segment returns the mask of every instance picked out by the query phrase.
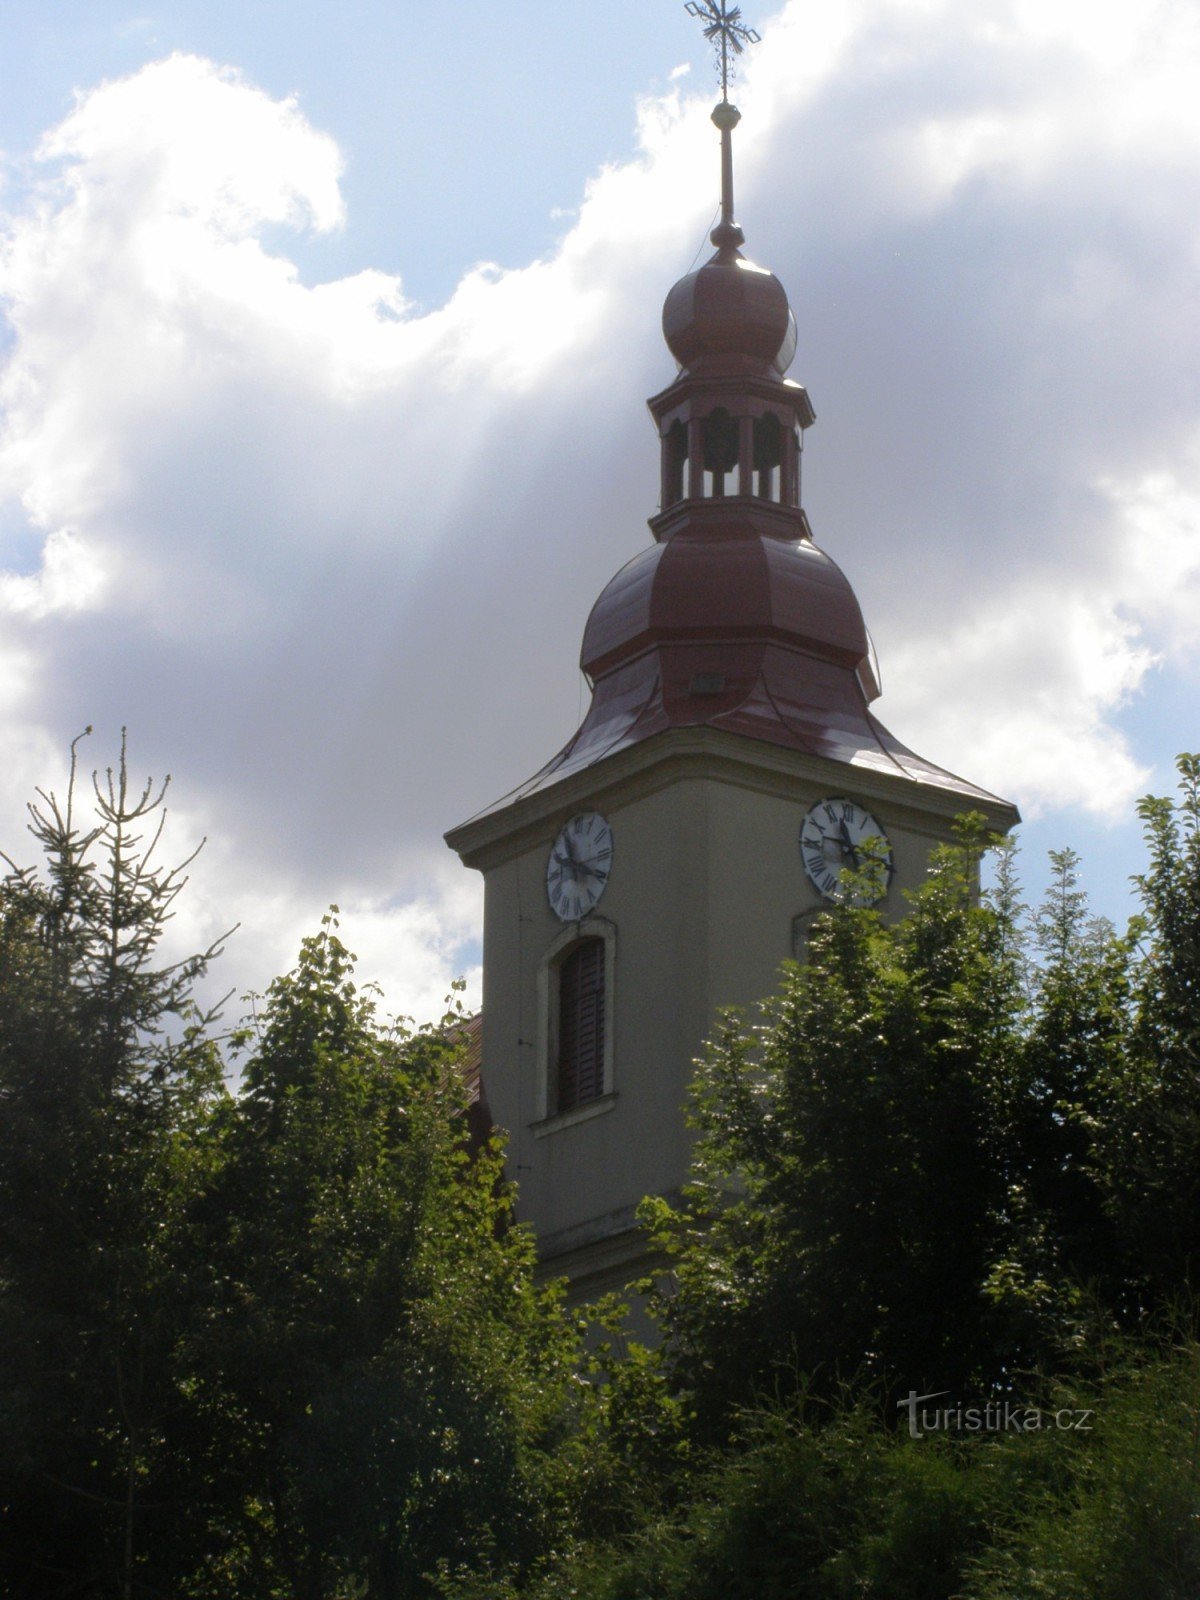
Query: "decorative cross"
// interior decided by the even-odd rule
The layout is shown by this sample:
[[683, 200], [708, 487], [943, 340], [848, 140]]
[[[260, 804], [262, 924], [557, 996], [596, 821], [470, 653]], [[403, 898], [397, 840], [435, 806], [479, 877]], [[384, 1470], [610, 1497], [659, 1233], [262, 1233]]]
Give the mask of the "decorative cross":
[[715, 45], [719, 57], [723, 101], [728, 101], [728, 86], [730, 74], [730, 57], [742, 54], [745, 44], [755, 44], [761, 41], [757, 31], [742, 23], [740, 6], [728, 6], [727, 0], [687, 0], [685, 10], [704, 24], [704, 36]]

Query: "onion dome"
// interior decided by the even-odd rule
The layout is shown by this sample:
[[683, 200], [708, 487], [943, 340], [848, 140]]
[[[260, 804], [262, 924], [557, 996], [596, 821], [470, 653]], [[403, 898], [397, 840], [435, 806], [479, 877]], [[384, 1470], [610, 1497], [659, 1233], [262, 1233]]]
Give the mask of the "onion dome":
[[738, 109], [723, 99], [711, 115], [722, 137], [722, 181], [721, 218], [710, 237], [717, 253], [698, 270], [678, 281], [668, 294], [663, 311], [663, 336], [676, 359], [688, 372], [711, 366], [764, 367], [781, 377], [794, 358], [797, 339], [795, 323], [783, 285], [774, 274], [746, 259], [741, 252], [745, 234], [733, 217], [732, 132], [740, 120]]
[[774, 274], [752, 263], [735, 250], [721, 250], [701, 268], [678, 281], [667, 295], [662, 320], [664, 338], [681, 367], [691, 371], [733, 359], [766, 366], [781, 376], [787, 370], [796, 352], [797, 329], [783, 285]]

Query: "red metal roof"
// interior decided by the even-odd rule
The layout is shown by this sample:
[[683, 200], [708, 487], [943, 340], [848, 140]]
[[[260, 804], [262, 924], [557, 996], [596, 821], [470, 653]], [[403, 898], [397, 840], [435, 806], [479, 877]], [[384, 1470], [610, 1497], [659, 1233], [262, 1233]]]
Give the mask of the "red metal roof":
[[684, 370], [651, 404], [663, 451], [663, 507], [649, 522], [657, 541], [626, 564], [601, 592], [586, 625], [580, 663], [593, 685], [593, 701], [581, 726], [564, 748], [524, 785], [489, 809], [492, 813], [669, 729], [704, 726], [939, 789], [1015, 813], [1005, 802], [915, 754], [892, 735], [868, 708], [880, 693], [869, 638], [853, 588], [836, 563], [815, 544], [800, 503], [799, 439], [815, 417], [805, 389], [782, 376], [795, 349], [795, 322], [781, 283], [740, 256], [741, 230], [728, 219], [712, 234], [718, 254], [671, 289], [664, 310], [665, 337]]

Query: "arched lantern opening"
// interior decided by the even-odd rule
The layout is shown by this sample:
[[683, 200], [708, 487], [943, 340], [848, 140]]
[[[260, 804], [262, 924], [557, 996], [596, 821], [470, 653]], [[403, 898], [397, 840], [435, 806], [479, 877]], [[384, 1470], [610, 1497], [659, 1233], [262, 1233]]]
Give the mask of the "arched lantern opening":
[[705, 495], [719, 497], [726, 495], [726, 477], [738, 467], [739, 427], [724, 407], [718, 407], [703, 421], [703, 456]]
[[685, 470], [688, 454], [687, 428], [678, 418], [667, 431], [663, 438], [663, 469], [662, 498], [663, 510], [683, 499]]
[[756, 494], [760, 499], [773, 500], [777, 498], [777, 486], [783, 487], [776, 475], [783, 462], [783, 445], [784, 433], [777, 415], [773, 412], [769, 412], [755, 420], [753, 440], [753, 464], [756, 477]]

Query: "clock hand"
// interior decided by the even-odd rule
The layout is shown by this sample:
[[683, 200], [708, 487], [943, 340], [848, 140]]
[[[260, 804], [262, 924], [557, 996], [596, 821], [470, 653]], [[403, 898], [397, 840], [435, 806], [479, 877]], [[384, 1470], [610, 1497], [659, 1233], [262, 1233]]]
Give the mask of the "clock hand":
[[845, 821], [840, 822], [839, 830], [842, 838], [842, 847], [845, 854], [849, 856], [856, 867], [859, 862], [858, 853], [849, 836]]
[[820, 837], [823, 843], [835, 842], [839, 850], [843, 856], [846, 854], [847, 846], [838, 832], [830, 832], [828, 833], [822, 833]]

